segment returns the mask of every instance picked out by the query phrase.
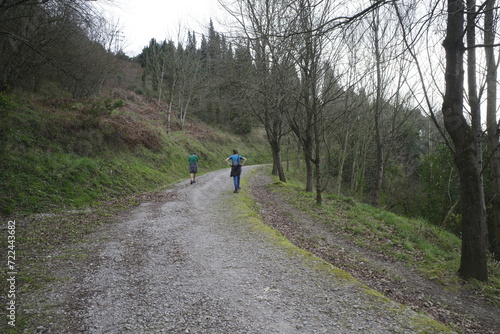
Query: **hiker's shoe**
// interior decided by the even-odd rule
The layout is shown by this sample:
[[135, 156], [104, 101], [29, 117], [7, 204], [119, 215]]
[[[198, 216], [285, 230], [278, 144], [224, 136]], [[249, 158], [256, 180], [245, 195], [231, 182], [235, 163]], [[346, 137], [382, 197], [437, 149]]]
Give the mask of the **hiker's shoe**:
[[193, 183], [192, 179], [190, 182], [191, 186]]
[[238, 193], [238, 190], [235, 190], [234, 193]]

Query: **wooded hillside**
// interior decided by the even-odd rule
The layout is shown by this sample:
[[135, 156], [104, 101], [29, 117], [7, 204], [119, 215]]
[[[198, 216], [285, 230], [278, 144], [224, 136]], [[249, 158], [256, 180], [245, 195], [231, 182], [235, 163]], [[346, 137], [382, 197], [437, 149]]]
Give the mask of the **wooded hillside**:
[[[500, 201], [500, 175], [496, 107], [496, 8], [493, 0], [477, 5], [472, 1], [449, 0], [447, 9], [439, 2], [349, 1], [349, 6], [339, 1], [298, 1], [272, 2], [241, 0], [225, 7], [238, 24], [230, 33], [219, 33], [212, 23], [202, 37], [190, 32], [181, 42], [151, 40], [138, 57], [132, 59], [110, 47], [114, 34], [88, 1], [44, 1], [14, 0], [0, 2], [0, 46], [1, 134], [4, 171], [8, 171], [6, 192], [12, 196], [12, 185], [26, 177], [22, 185], [30, 184], [34, 173], [46, 174], [46, 170], [20, 171], [16, 159], [26, 159], [25, 153], [69, 154], [85, 161], [85, 157], [102, 156], [112, 145], [132, 147], [156, 163], [164, 163], [157, 153], [192, 130], [199, 120], [219, 129], [246, 136], [263, 130], [274, 161], [274, 171], [283, 182], [292, 174], [304, 180], [306, 191], [315, 192], [317, 204], [321, 204], [324, 192], [349, 195], [399, 214], [423, 218], [462, 237], [463, 253], [460, 271], [463, 277], [487, 280], [486, 264], [489, 251], [500, 257]], [[127, 104], [132, 98], [155, 104], [155, 114], [126, 111]], [[64, 184], [70, 176], [64, 172], [71, 162], [51, 166], [52, 179]], [[487, 103], [488, 123], [481, 120], [482, 102]], [[17, 199], [11, 197], [5, 207], [15, 210]], [[37, 166], [44, 155], [37, 155], [30, 165]], [[24, 207], [39, 203], [36, 197]], [[133, 93], [116, 93], [118, 88]]]

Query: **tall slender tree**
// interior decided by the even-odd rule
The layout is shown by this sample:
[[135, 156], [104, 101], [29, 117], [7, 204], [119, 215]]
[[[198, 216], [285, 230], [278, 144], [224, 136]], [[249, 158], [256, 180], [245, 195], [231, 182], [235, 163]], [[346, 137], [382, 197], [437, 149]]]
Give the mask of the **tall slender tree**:
[[492, 233], [493, 247], [492, 247], [496, 260], [500, 262], [500, 149], [499, 144], [500, 138], [499, 123], [497, 119], [497, 71], [498, 65], [495, 58], [495, 50], [494, 46], [495, 42], [495, 0], [486, 0], [484, 27], [484, 38], [486, 62], [487, 79], [487, 137], [491, 183], [491, 212], [491, 223], [488, 225], [492, 227]]
[[486, 253], [486, 220], [483, 188], [482, 184], [481, 134], [477, 125], [479, 115], [472, 113], [472, 126], [468, 124], [464, 114], [464, 54], [466, 49], [464, 43], [464, 22], [465, 8], [462, 0], [448, 0], [446, 37], [443, 43], [446, 53], [446, 70], [445, 77], [446, 89], [442, 109], [445, 127], [454, 144], [454, 158], [459, 173], [461, 200], [462, 222], [462, 244], [461, 259], [459, 271], [460, 275], [465, 278], [474, 278], [480, 280], [487, 280], [488, 276]]

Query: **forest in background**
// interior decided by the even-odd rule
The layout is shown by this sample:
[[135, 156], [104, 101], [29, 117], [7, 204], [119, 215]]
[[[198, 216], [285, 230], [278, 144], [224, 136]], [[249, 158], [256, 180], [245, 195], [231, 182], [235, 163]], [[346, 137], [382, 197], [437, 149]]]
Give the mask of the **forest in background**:
[[[115, 30], [88, 1], [42, 1], [12, 0], [0, 2], [0, 90], [2, 94], [2, 117], [10, 120], [2, 123], [1, 136], [4, 143], [10, 141], [12, 120], [6, 111], [11, 100], [8, 96], [26, 92], [55, 102], [88, 98], [122, 84], [155, 104], [163, 116], [161, 123], [168, 134], [185, 129], [189, 122], [199, 120], [236, 134], [245, 135], [258, 128], [264, 130], [274, 160], [274, 172], [284, 182], [291, 176], [303, 179], [307, 191], [316, 192], [316, 202], [321, 205], [324, 192], [348, 195], [402, 215], [424, 218], [439, 226], [482, 245], [480, 249], [464, 248], [465, 258], [482, 264], [488, 250], [498, 257], [499, 231], [496, 203], [500, 189], [497, 177], [498, 128], [495, 104], [491, 106], [497, 78], [488, 61], [494, 61], [497, 11], [494, 0], [477, 4], [468, 0], [466, 11], [462, 1], [435, 2], [351, 1], [349, 6], [339, 1], [237, 1], [225, 8], [238, 24], [229, 32], [217, 32], [212, 23], [202, 36], [189, 32], [184, 41], [153, 40], [132, 60], [120, 50], [113, 50]], [[462, 82], [459, 101], [463, 114], [444, 111], [451, 93], [449, 79], [451, 52], [466, 52], [469, 58], [452, 67]], [[457, 16], [462, 17], [459, 39], [462, 43], [443, 43], [452, 37], [449, 25]], [[133, 81], [123, 69], [139, 63], [143, 71], [141, 83]], [[461, 266], [462, 276], [485, 279], [483, 267], [466, 270], [470, 263]], [[94, 107], [88, 114], [96, 119], [119, 106]], [[481, 120], [482, 103], [487, 105], [496, 128]], [[27, 145], [2, 145], [3, 154]], [[472, 166], [467, 170], [469, 160], [459, 155], [471, 151]], [[473, 178], [474, 193], [464, 186]], [[468, 73], [467, 87], [463, 88], [465, 65]], [[447, 45], [468, 45], [454, 50]], [[485, 33], [477, 42], [476, 32]], [[453, 133], [457, 129], [465, 129], [463, 134]], [[476, 217], [470, 214], [472, 210], [479, 210]], [[484, 226], [487, 222], [488, 243]]]

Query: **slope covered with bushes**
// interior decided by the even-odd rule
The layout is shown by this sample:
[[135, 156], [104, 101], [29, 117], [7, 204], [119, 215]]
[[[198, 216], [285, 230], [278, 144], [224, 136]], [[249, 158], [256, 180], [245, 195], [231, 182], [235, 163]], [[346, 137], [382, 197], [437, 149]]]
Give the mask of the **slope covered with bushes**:
[[223, 159], [231, 154], [232, 148], [237, 148], [248, 157], [251, 163], [269, 163], [270, 158], [264, 138], [255, 131], [245, 137], [230, 135], [192, 119], [184, 130], [175, 129], [170, 134], [166, 134], [164, 115], [142, 96], [131, 92], [115, 90], [107, 95], [81, 100], [23, 97], [5, 94], [0, 95], [1, 124], [0, 135], [2, 155], [1, 166], [3, 176], [0, 188], [2, 195], [0, 199], [1, 215], [24, 214], [52, 211], [62, 208], [80, 209], [108, 199], [157, 189], [187, 177], [187, 158], [194, 150], [200, 157], [200, 173], [224, 167]]

